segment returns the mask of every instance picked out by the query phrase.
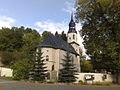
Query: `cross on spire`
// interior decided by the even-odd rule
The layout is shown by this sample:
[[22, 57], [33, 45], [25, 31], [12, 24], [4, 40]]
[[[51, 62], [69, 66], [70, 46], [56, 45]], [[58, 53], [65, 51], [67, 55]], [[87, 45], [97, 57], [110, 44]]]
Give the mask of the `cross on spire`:
[[73, 11], [71, 14], [71, 21], [73, 21]]

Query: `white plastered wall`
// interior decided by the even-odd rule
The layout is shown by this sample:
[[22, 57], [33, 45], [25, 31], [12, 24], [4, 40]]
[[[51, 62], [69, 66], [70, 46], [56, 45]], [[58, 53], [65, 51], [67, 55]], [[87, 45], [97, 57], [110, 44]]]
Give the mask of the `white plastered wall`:
[[[99, 73], [78, 73], [80, 74], [76, 75], [78, 78], [76, 82], [79, 82], [80, 80], [84, 82], [92, 83], [99, 82], [112, 82], [113, 80], [113, 78], [111, 74]], [[85, 76], [87, 75], [93, 75], [94, 76], [94, 80], [85, 80]], [[103, 80], [103, 75], [106, 75], [106, 79]]]

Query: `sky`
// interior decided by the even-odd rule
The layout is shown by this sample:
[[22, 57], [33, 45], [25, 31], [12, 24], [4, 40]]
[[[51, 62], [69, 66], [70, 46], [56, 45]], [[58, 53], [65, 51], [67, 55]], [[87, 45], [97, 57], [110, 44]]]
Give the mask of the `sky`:
[[[40, 33], [42, 33], [44, 31], [52, 31], [50, 32], [55, 33], [57, 30], [60, 34], [63, 30], [64, 31], [67, 33], [68, 29], [68, 25], [71, 17], [71, 13], [74, 12], [75, 0], [0, 0], [0, 28], [3, 27], [9, 27], [9, 28], [13, 26], [19, 27], [22, 26], [29, 27], [35, 29]], [[81, 48], [82, 48], [84, 52], [85, 50], [83, 47], [82, 42], [83, 41], [78, 32], [78, 43], [79, 43]], [[77, 30], [77, 31], [81, 29], [81, 24], [77, 24], [76, 28]]]

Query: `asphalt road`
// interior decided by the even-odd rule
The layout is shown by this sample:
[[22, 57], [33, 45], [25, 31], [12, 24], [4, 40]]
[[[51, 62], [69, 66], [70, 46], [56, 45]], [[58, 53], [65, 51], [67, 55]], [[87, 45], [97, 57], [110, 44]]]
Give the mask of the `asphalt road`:
[[55, 84], [57, 85], [49, 84], [38, 84], [30, 83], [20, 82], [14, 81], [0, 80], [0, 90], [120, 90], [120, 86], [79, 86], [65, 85], [59, 85]]

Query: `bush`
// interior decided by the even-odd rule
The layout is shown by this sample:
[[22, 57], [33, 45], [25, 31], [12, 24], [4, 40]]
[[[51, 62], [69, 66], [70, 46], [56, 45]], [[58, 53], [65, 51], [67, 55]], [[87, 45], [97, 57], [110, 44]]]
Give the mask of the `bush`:
[[28, 60], [25, 59], [25, 60], [18, 61], [17, 63], [12, 66], [13, 72], [13, 79], [16, 80], [21, 80], [28, 79], [29, 73], [29, 65]]
[[80, 84], [84, 84], [85, 83], [81, 80], [80, 79], [78, 83]]
[[96, 82], [92, 84], [95, 85], [99, 85], [104, 86], [108, 86], [112, 84], [111, 82]]
[[48, 84], [54, 84], [56, 82], [54, 81], [47, 81]]
[[9, 80], [13, 80], [13, 78], [11, 77], [7, 77], [1, 76], [0, 79]]

